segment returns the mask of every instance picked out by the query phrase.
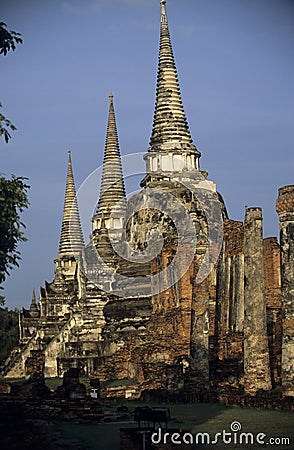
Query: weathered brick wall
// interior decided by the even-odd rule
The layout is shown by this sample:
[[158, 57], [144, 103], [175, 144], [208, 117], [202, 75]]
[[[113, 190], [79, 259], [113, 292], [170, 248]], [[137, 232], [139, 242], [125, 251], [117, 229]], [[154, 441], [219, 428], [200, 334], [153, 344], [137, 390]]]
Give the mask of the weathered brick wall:
[[[192, 285], [194, 277], [194, 266], [192, 263], [187, 271], [179, 281], [168, 289], [154, 296], [152, 303], [152, 313], [146, 327], [146, 341], [144, 344], [144, 349], [143, 366], [148, 367], [153, 373], [158, 363], [157, 374], [154, 379], [154, 383], [152, 383], [152, 377], [149, 378], [151, 383], [160, 386], [160, 377], [162, 381], [160, 387], [166, 387], [167, 380], [166, 371], [161, 367], [163, 362], [167, 365], [173, 365], [179, 368], [179, 379], [172, 382], [181, 386], [183, 375], [182, 365], [183, 359], [187, 360], [190, 358], [191, 332], [191, 318], [192, 300], [193, 292]], [[157, 273], [167, 268], [174, 256], [177, 247], [171, 243], [165, 245], [160, 258], [158, 256], [152, 263], [152, 269], [153, 273]], [[148, 385], [148, 372], [145, 371], [145, 387], [151, 389]], [[183, 258], [180, 264], [186, 267], [187, 261]]]
[[39, 351], [35, 350], [37, 351], [31, 351], [31, 356], [26, 359], [25, 364], [25, 369], [26, 375], [27, 377], [36, 379], [36, 378], [40, 379], [44, 379], [45, 361], [45, 356], [43, 352]]
[[236, 391], [242, 393], [243, 389], [244, 362], [243, 358], [244, 350], [244, 338], [243, 333], [231, 332], [217, 339], [215, 345], [218, 350], [217, 354], [210, 361], [210, 376], [213, 388], [219, 392], [232, 392]]
[[244, 250], [244, 229], [243, 222], [232, 220], [224, 220], [224, 241], [226, 244], [226, 255], [231, 256], [243, 254]]
[[263, 240], [264, 264], [264, 280], [265, 288], [266, 304], [268, 308], [279, 308], [282, 306], [281, 291], [281, 268], [280, 247], [277, 241], [277, 237], [268, 237]]
[[221, 392], [242, 389], [243, 377], [243, 352], [244, 302], [244, 227], [242, 222], [227, 219], [224, 223], [224, 235], [223, 246], [218, 265], [217, 270], [216, 309], [216, 322], [215, 337], [211, 339], [213, 344], [214, 352], [210, 360], [210, 377], [213, 382], [214, 387]]
[[[194, 283], [193, 290], [191, 333], [191, 370], [190, 389], [197, 390], [207, 389], [209, 386], [209, 355], [210, 311], [213, 307], [212, 302], [210, 304], [210, 297], [211, 291], [210, 287], [212, 282], [211, 276], [209, 276], [199, 284]], [[198, 269], [199, 264], [196, 261], [195, 265]]]
[[270, 390], [272, 386], [270, 373], [268, 341], [266, 317], [266, 306], [264, 286], [264, 274], [262, 213], [261, 208], [247, 208], [245, 213], [244, 232], [244, 268], [245, 272], [244, 319], [244, 392], [254, 396], [260, 390]]
[[280, 253], [280, 247], [275, 237], [270, 237], [263, 240], [264, 262], [264, 276], [265, 292], [267, 311], [267, 325], [269, 344], [270, 363], [272, 383], [274, 387], [281, 384], [281, 364], [282, 342], [282, 300], [280, 270], [281, 270]]
[[283, 340], [282, 363], [282, 381], [283, 391], [286, 396], [294, 396], [294, 379], [293, 375], [294, 357], [294, 185], [280, 188], [276, 206], [277, 212], [279, 216], [280, 226], [281, 263], [281, 276], [282, 292], [283, 314]]
[[218, 322], [217, 326], [219, 335], [221, 336], [231, 331], [242, 331], [244, 323], [244, 230], [242, 222], [227, 220], [224, 223], [224, 235], [223, 246], [218, 265], [217, 300]]
[[[205, 218], [198, 205], [193, 213], [200, 224], [201, 232], [195, 259], [181, 279], [169, 288], [147, 299], [136, 299], [136, 307], [133, 298], [119, 300], [111, 298], [103, 299], [99, 290], [86, 287], [84, 291], [85, 303], [80, 302], [79, 306], [82, 319], [64, 343], [64, 352], [58, 355], [60, 363], [67, 367], [74, 363], [96, 368], [95, 375], [102, 380], [133, 378], [145, 390], [168, 388], [172, 393], [187, 387], [186, 392], [206, 391], [213, 380], [213, 387], [222, 392], [241, 392], [244, 384], [244, 363], [245, 367], [245, 388], [251, 393], [269, 387], [268, 370], [270, 364], [270, 377], [273, 387], [281, 383], [281, 357], [283, 329], [284, 324], [284, 392], [292, 392], [291, 367], [293, 356], [294, 315], [293, 310], [293, 189], [288, 187], [281, 190], [277, 205], [281, 223], [282, 263], [281, 269], [279, 245], [276, 238], [262, 239], [261, 227], [257, 223], [259, 218], [255, 217], [251, 224], [245, 224], [246, 239], [244, 244], [244, 223], [232, 220], [224, 220], [224, 241], [217, 268], [199, 285], [194, 281], [207, 244]], [[151, 263], [139, 269], [136, 264], [126, 262], [119, 269], [123, 275], [132, 275], [141, 270], [141, 275], [160, 273], [168, 267], [177, 252], [177, 239], [174, 228], [163, 213], [146, 209], [138, 215], [129, 231], [135, 248], [142, 249], [146, 243], [146, 237], [156, 221], [164, 235], [165, 241], [163, 250]], [[174, 185], [172, 189], [187, 208], [191, 207], [191, 196], [181, 187]], [[76, 294], [73, 286], [66, 286], [67, 303], [75, 304]], [[45, 314], [41, 319], [34, 319], [49, 336], [50, 324]], [[66, 295], [55, 295], [48, 284], [46, 295], [57, 300], [58, 309]], [[246, 272], [245, 360], [244, 353], [244, 278]], [[34, 329], [38, 328], [31, 318], [24, 319]], [[280, 271], [282, 272], [283, 302], [282, 306]], [[90, 317], [94, 307], [97, 318]], [[181, 263], [185, 267], [187, 262], [183, 256]], [[63, 316], [60, 308], [59, 327]]]

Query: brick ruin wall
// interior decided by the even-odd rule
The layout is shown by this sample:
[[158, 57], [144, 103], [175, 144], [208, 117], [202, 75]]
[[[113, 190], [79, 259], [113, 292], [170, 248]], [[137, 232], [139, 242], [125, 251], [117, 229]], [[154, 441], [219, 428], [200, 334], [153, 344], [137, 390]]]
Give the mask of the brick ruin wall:
[[267, 311], [267, 323], [269, 343], [269, 350], [272, 385], [275, 387], [281, 384], [281, 364], [282, 342], [283, 331], [282, 316], [282, 302], [281, 281], [280, 270], [281, 266], [280, 255], [280, 247], [275, 237], [271, 237], [264, 239], [264, 269], [265, 291]]
[[280, 228], [281, 262], [281, 276], [282, 294], [283, 316], [283, 337], [282, 368], [281, 375], [284, 395], [294, 397], [294, 379], [293, 375], [294, 359], [294, 185], [286, 186], [279, 189], [279, 194], [276, 205], [276, 209], [279, 216]]
[[[171, 287], [152, 298], [150, 315], [146, 320], [146, 329], [139, 334], [134, 331], [119, 334], [122, 345], [106, 358], [97, 373], [103, 379], [119, 379], [130, 378], [138, 381], [143, 389], [154, 389], [167, 388], [171, 391], [176, 391], [184, 387], [194, 391], [212, 387], [221, 392], [243, 392], [244, 380], [244, 223], [232, 220], [224, 220], [224, 241], [217, 269], [211, 272], [210, 276], [199, 285], [194, 282], [198, 267], [196, 259], [181, 280]], [[263, 244], [264, 280], [271, 382], [274, 388], [281, 383], [281, 360], [282, 322], [280, 268], [280, 249], [276, 238], [265, 238]], [[167, 242], [160, 256], [152, 261], [152, 273], [157, 273], [168, 266], [176, 251], [176, 246]], [[113, 330], [108, 329], [108, 334], [113, 336]]]
[[[244, 275], [245, 271], [244, 256], [244, 223], [225, 219], [223, 245], [217, 267], [203, 283], [196, 285], [195, 280], [200, 258], [194, 260], [182, 279], [168, 289], [149, 299], [145, 299], [142, 305], [130, 313], [129, 299], [122, 299], [120, 307], [125, 312], [118, 317], [116, 313], [117, 301], [107, 303], [104, 310], [106, 321], [102, 331], [105, 347], [101, 348], [98, 356], [99, 368], [95, 375], [102, 380], [129, 378], [140, 383], [142, 389], [153, 389], [168, 388], [170, 392], [184, 389], [195, 391], [209, 388], [219, 392], [243, 393], [244, 384]], [[270, 379], [273, 389], [281, 384], [282, 374], [283, 309], [282, 294], [280, 248], [276, 238], [270, 237], [259, 241], [260, 258], [263, 258], [263, 269], [260, 269], [260, 275], [263, 279], [266, 305], [266, 316], [267, 339], [270, 367]], [[152, 273], [160, 272], [169, 265], [176, 251], [175, 245], [167, 241], [161, 254], [151, 262]], [[290, 314], [288, 314], [286, 322], [290, 331]], [[287, 212], [287, 231], [289, 228], [289, 213]], [[133, 326], [139, 316], [139, 327]]]
[[[222, 252], [220, 256], [217, 272], [217, 298], [216, 307], [215, 334], [211, 336], [211, 342], [210, 349], [214, 352], [210, 356], [210, 376], [218, 390], [229, 391], [242, 391], [244, 380], [244, 257], [244, 223], [232, 220], [224, 221], [224, 239]], [[282, 313], [280, 267], [280, 248], [276, 238], [269, 237], [263, 240], [264, 275], [264, 282], [266, 302], [268, 339], [271, 375], [273, 388], [281, 384], [281, 357], [282, 335]]]

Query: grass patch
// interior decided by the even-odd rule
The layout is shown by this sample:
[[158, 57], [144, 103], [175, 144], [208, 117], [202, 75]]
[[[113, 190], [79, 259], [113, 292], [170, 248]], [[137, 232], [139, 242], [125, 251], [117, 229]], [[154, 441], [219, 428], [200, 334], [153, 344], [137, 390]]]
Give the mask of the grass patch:
[[[237, 421], [241, 423], [243, 432], [250, 432], [256, 434], [261, 433], [265, 433], [268, 438], [281, 436], [290, 438], [291, 442], [290, 446], [275, 445], [270, 447], [281, 450], [294, 448], [294, 436], [293, 434], [294, 416], [292, 412], [263, 410], [226, 406], [218, 404], [200, 404], [178, 405], [170, 405], [172, 420], [169, 427], [188, 429], [193, 433], [204, 432], [208, 433], [212, 436], [223, 430], [227, 432], [231, 431], [230, 426], [233, 421]], [[130, 426], [130, 424], [119, 423], [99, 423], [96, 425], [88, 425], [72, 423], [58, 422], [58, 428], [66, 438], [78, 439], [82, 442], [84, 446], [90, 450], [115, 450], [119, 449], [119, 430], [121, 427]], [[222, 445], [207, 446], [201, 445], [191, 447], [194, 449], [198, 448], [247, 449], [256, 449], [269, 448], [269, 446], [237, 445]], [[146, 403], [132, 402], [124, 402], [131, 410], [138, 406], [142, 406]], [[150, 403], [149, 406], [159, 406]], [[136, 427], [135, 422], [131, 425]]]

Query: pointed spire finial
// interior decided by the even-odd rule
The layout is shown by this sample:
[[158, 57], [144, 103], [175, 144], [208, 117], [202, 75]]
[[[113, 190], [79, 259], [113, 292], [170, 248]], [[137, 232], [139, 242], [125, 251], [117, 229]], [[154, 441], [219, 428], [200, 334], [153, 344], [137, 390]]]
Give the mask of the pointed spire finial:
[[33, 317], [38, 317], [39, 315], [39, 313], [36, 300], [35, 289], [33, 289], [31, 302], [30, 309], [30, 316]]
[[32, 295], [32, 299], [31, 304], [36, 304], [36, 299], [35, 290], [33, 287]]
[[152, 132], [150, 142], [149, 152], [182, 151], [193, 152], [198, 159], [200, 155], [193, 143], [183, 105], [178, 78], [170, 36], [166, 10], [166, 0], [159, 0], [162, 7], [158, 69], [156, 100]]
[[160, 0], [161, 8], [162, 6], [161, 22], [166, 22], [167, 20], [166, 14], [166, 10], [165, 6], [166, 4], [166, 0]]
[[74, 181], [71, 158], [71, 151], [68, 149], [68, 156], [67, 175], [65, 196], [63, 216], [60, 240], [59, 249], [59, 255], [64, 254], [74, 255], [76, 252], [80, 251], [84, 244], [80, 221]]
[[100, 196], [96, 213], [99, 217], [110, 214], [116, 204], [121, 201], [125, 201], [126, 196], [122, 170], [122, 166], [119, 145], [115, 114], [113, 100], [113, 96], [112, 92], [109, 96], [110, 101], [106, 139], [105, 146], [103, 166]]

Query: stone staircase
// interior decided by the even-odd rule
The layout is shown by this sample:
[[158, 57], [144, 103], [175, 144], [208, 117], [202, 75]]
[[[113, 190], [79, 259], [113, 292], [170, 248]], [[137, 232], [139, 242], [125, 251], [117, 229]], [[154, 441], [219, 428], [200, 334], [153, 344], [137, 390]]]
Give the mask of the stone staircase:
[[13, 349], [9, 354], [0, 367], [0, 373], [2, 377], [9, 378], [21, 378], [25, 377], [25, 363], [26, 359], [30, 356], [30, 352], [34, 349], [34, 342], [37, 333], [35, 332], [26, 344], [20, 345]]

